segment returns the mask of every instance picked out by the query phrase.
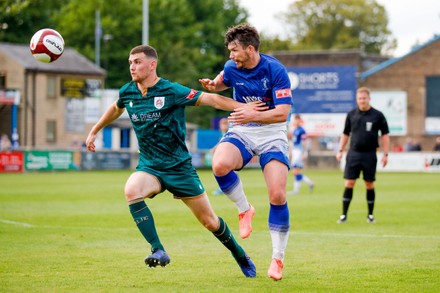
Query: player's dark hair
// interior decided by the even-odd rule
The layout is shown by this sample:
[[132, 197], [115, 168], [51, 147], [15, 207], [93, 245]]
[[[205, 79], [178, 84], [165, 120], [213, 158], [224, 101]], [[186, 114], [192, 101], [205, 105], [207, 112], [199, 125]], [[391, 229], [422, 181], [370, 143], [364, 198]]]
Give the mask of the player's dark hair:
[[155, 58], [157, 61], [158, 57], [156, 50], [153, 47], [146, 45], [140, 45], [131, 49], [130, 54], [131, 55], [140, 53], [144, 53], [147, 57]]
[[254, 47], [257, 52], [259, 49], [260, 41], [259, 34], [255, 27], [248, 24], [240, 24], [229, 28], [225, 36], [225, 45], [228, 46], [231, 42], [236, 41], [240, 44], [245, 48], [250, 45]]

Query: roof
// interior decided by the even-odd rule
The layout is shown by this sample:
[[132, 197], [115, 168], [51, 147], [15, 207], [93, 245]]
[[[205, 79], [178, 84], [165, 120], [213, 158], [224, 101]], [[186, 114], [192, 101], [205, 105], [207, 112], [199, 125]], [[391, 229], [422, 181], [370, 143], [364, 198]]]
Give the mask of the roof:
[[439, 40], [440, 40], [440, 35], [435, 35], [432, 39], [427, 42], [412, 49], [411, 51], [404, 55], [400, 57], [390, 59], [364, 72], [360, 75], [360, 80], [364, 80], [370, 76], [388, 67], [413, 54], [425, 47]]
[[328, 55], [345, 55], [350, 54], [359, 55], [364, 53], [359, 49], [324, 49], [322, 50], [294, 50], [296, 51], [286, 50], [272, 51], [269, 53], [276, 55], [293, 55], [291, 54], [300, 55], [315, 55], [319, 54]]
[[63, 54], [59, 59], [52, 63], [45, 63], [37, 61], [32, 55], [28, 45], [7, 43], [0, 43], [0, 52], [11, 58], [28, 70], [42, 71], [43, 72], [76, 74], [85, 75], [93, 75], [104, 76], [106, 75], [106, 71], [83, 56], [73, 49], [69, 48], [65, 48]]

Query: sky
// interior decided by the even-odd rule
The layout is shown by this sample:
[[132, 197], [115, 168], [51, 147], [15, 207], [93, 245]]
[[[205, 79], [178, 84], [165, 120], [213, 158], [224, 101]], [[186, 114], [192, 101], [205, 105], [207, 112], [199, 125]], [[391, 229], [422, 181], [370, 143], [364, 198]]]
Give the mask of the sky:
[[[380, 4], [384, 6], [388, 14], [389, 20], [388, 28], [391, 32], [393, 37], [397, 40], [397, 48], [393, 53], [394, 57], [399, 57], [404, 55], [410, 51], [413, 45], [417, 43], [422, 44], [432, 39], [435, 33], [440, 35], [440, 0], [375, 0]], [[283, 30], [282, 22], [277, 19], [277, 15], [287, 11], [289, 5], [296, 0], [239, 0], [240, 5], [247, 9], [250, 15], [249, 22], [253, 25], [261, 32], [274, 35], [277, 34], [282, 36]]]

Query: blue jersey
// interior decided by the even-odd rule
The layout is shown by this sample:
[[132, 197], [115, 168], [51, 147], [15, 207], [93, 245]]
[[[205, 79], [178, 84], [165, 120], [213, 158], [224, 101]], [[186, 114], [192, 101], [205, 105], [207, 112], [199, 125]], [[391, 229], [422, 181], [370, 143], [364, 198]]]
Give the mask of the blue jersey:
[[293, 168], [297, 168], [301, 169], [304, 165], [303, 158], [305, 151], [303, 145], [303, 143], [307, 137], [306, 135], [306, 131], [300, 125], [293, 130], [292, 134], [292, 141], [293, 145], [291, 163], [291, 167]]
[[[292, 105], [292, 95], [290, 81], [285, 67], [275, 58], [264, 54], [260, 54], [260, 61], [257, 66], [251, 69], [237, 68], [236, 63], [229, 59], [225, 64], [222, 75], [224, 85], [233, 88], [233, 97], [237, 102], [247, 103], [255, 101], [264, 101], [269, 107], [269, 109], [273, 109], [278, 105]], [[271, 160], [277, 160], [289, 166], [288, 153], [288, 144], [286, 132], [286, 121], [282, 122], [266, 124], [253, 122], [245, 124], [235, 125], [228, 132], [221, 142], [230, 142], [240, 149], [245, 166], [253, 156], [260, 156], [260, 164], [262, 168]]]
[[229, 87], [233, 87], [233, 97], [236, 101], [246, 103], [257, 101], [264, 101], [272, 110], [276, 105], [285, 104], [292, 105], [292, 95], [290, 81], [286, 68], [276, 58], [260, 53], [261, 60], [257, 66], [251, 69], [238, 68], [233, 60], [228, 60], [225, 64], [223, 74], [223, 83]]
[[293, 130], [292, 143], [293, 141], [293, 147], [297, 149], [303, 149], [303, 145], [302, 144], [305, 140], [307, 136], [306, 135], [306, 131], [300, 125]]

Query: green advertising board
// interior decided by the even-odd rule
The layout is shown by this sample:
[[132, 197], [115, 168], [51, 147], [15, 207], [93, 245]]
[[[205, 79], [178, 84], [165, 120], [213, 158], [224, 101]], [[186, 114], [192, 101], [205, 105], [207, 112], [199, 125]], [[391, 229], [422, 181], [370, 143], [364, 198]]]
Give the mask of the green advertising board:
[[31, 171], [32, 170], [76, 170], [79, 168], [75, 164], [73, 158], [73, 151], [25, 151], [25, 170]]

